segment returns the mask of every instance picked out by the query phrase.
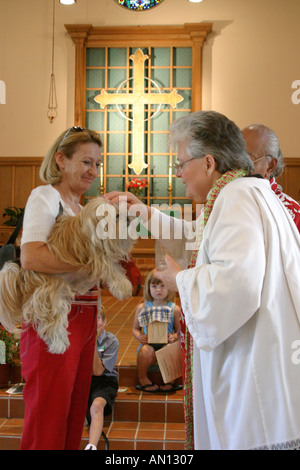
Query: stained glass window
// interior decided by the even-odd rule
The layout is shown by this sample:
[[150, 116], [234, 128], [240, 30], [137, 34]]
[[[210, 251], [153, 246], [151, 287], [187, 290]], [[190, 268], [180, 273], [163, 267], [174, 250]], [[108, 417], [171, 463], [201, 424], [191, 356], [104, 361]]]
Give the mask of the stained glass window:
[[146, 10], [151, 8], [161, 3], [162, 3], [163, 0], [116, 0], [118, 4], [128, 9], [137, 11]]

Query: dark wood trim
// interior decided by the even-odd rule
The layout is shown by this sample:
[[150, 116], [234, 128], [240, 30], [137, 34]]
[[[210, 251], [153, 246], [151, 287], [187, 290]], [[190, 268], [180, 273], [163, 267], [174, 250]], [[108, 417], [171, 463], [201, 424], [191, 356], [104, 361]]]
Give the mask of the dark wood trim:
[[148, 26], [97, 27], [94, 27], [90, 24], [66, 24], [65, 27], [74, 42], [76, 51], [75, 68], [75, 124], [81, 126], [85, 126], [85, 71], [86, 47], [160, 47], [166, 46], [183, 47], [193, 47], [193, 76], [192, 80], [193, 96], [193, 110], [200, 110], [202, 105], [202, 45], [207, 36], [212, 30], [212, 23], [196, 23], [196, 24]]

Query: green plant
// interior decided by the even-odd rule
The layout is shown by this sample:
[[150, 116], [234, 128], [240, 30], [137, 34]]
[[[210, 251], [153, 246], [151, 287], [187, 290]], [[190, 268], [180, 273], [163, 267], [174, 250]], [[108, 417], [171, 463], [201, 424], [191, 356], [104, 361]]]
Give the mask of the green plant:
[[24, 211], [24, 208], [18, 208], [14, 206], [11, 206], [4, 209], [3, 217], [7, 217], [5, 216], [11, 217], [3, 223], [3, 225], [10, 226], [15, 226], [17, 225], [20, 218]]
[[11, 333], [9, 333], [0, 323], [0, 340], [1, 340], [5, 343], [6, 349], [6, 362], [8, 363], [12, 363], [14, 355], [19, 352], [19, 344], [15, 336]]

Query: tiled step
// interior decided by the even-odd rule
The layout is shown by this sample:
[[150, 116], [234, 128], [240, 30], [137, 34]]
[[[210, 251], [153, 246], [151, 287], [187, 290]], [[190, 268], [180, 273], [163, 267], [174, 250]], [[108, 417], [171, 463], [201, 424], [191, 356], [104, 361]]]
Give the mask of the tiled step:
[[184, 423], [182, 399], [182, 390], [171, 394], [167, 394], [140, 392], [134, 387], [125, 387], [125, 392], [119, 392], [116, 398], [112, 418], [115, 421], [128, 421], [149, 422], [153, 421], [171, 423]]
[[0, 364], [0, 389], [5, 387], [10, 383], [18, 383], [22, 381], [21, 376], [21, 366], [20, 361], [18, 361], [12, 365], [8, 364]]
[[[111, 450], [184, 450], [184, 431], [182, 397], [182, 392], [178, 391], [173, 394], [153, 394], [139, 391], [134, 387], [120, 387], [111, 416], [105, 422], [104, 430], [109, 440]], [[3, 388], [0, 392], [0, 450], [19, 448], [22, 431], [24, 414], [24, 404], [22, 396], [7, 394]], [[81, 448], [84, 448], [88, 441], [88, 430], [86, 426], [83, 430]], [[105, 442], [101, 439], [99, 443], [99, 449], [105, 449]]]
[[[109, 450], [184, 450], [184, 432], [183, 425], [179, 423], [141, 423], [129, 421], [131, 422], [112, 422], [104, 426], [104, 431], [109, 441]], [[0, 418], [0, 450], [18, 450], [20, 446], [23, 423], [23, 419], [10, 419]], [[84, 449], [88, 443], [88, 429], [85, 425], [83, 432], [80, 450]], [[105, 450], [105, 441], [101, 438], [98, 445], [98, 450]]]
[[138, 267], [140, 271], [142, 279], [142, 287], [144, 287], [146, 279], [150, 271], [152, 271], [155, 267], [155, 265], [153, 264], [148, 264], [146, 265], [138, 265]]
[[[123, 421], [112, 421], [109, 425], [104, 427], [104, 431], [109, 441], [109, 450], [184, 450], [184, 427], [182, 423], [143, 422]], [[84, 448], [88, 442], [88, 430], [84, 429], [81, 448]], [[102, 438], [98, 446], [98, 450], [104, 450], [106, 446]]]
[[[110, 420], [113, 421], [126, 421], [151, 422], [154, 416], [156, 422], [181, 423], [184, 421], [183, 415], [182, 394], [181, 390], [168, 394], [143, 392], [139, 391], [134, 387], [120, 387], [119, 391], [117, 395]], [[19, 418], [24, 418], [24, 411], [25, 407], [22, 395], [11, 395], [6, 393], [6, 389], [0, 389], [0, 418], [12, 419]]]
[[142, 279], [142, 284], [144, 287], [145, 280], [148, 274], [151, 270], [155, 268], [155, 239], [139, 239], [136, 244], [132, 252], [132, 256], [141, 273]]
[[[138, 375], [136, 366], [117, 366], [116, 368], [119, 373], [119, 385], [122, 386], [135, 387], [136, 384], [138, 384]], [[163, 385], [164, 383], [160, 372], [157, 368], [157, 370], [149, 370], [147, 375], [152, 382], [158, 385]], [[182, 377], [175, 380], [176, 385], [182, 385]]]

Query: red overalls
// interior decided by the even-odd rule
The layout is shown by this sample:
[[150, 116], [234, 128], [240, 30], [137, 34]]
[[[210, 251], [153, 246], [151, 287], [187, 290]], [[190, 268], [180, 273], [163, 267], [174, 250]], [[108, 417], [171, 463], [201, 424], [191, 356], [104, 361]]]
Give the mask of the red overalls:
[[97, 320], [97, 305], [98, 289], [89, 292], [94, 301], [90, 301], [87, 296], [76, 297], [76, 301], [72, 305], [69, 315], [69, 333], [70, 346], [64, 354], [52, 354], [47, 351], [47, 346], [32, 327], [24, 328], [21, 337], [21, 351], [22, 375], [25, 381], [23, 396], [25, 403], [25, 418], [21, 446], [21, 450], [79, 450], [88, 399], [92, 372]]

